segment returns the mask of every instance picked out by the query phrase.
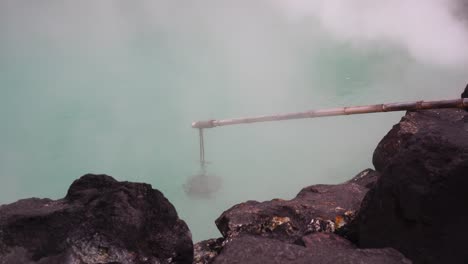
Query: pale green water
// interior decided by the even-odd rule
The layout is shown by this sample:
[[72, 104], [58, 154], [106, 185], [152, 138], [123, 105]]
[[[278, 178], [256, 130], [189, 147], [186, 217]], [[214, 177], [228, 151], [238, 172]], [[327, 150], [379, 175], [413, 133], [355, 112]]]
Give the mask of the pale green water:
[[237, 203], [252, 199], [292, 198], [302, 187], [317, 183], [335, 183], [346, 180], [361, 170], [371, 166], [372, 153], [377, 143], [400, 117], [402, 113], [367, 115], [217, 128], [206, 132], [206, 155], [211, 164], [208, 169], [223, 179], [223, 188], [210, 199], [190, 199], [181, 186], [198, 171], [198, 133], [190, 127], [192, 121], [199, 120], [306, 110], [314, 108], [377, 103], [391, 101], [458, 97], [466, 81], [465, 68], [458, 66], [442, 66], [423, 64], [412, 58], [404, 49], [381, 42], [361, 48], [335, 38], [321, 28], [313, 17], [291, 22], [274, 7], [263, 1], [252, 1], [246, 6], [208, 1], [195, 4], [158, 2], [144, 4], [131, 2], [104, 2], [100, 5], [45, 2], [15, 3], [3, 0], [0, 4], [0, 204], [31, 196], [57, 198], [62, 197], [73, 180], [86, 173], [106, 173], [120, 180], [148, 182], [163, 192], [176, 207], [180, 216], [187, 221], [196, 240], [219, 236], [213, 222], [222, 211]]

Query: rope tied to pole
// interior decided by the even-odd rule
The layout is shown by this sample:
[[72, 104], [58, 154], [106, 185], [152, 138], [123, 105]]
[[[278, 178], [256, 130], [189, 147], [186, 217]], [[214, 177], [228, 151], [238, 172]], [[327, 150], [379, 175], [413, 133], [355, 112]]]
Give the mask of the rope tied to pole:
[[[401, 102], [382, 104], [343, 107], [324, 109], [306, 111], [302, 112], [288, 113], [282, 113], [273, 115], [269, 115], [216, 120], [212, 119], [210, 120], [193, 122], [191, 127], [199, 129], [200, 153], [200, 161], [202, 174], [206, 174], [206, 167], [205, 154], [203, 133], [203, 129], [229, 125], [246, 124], [262, 122], [266, 122], [298, 119], [348, 115], [372, 113], [400, 111], [408, 111], [432, 109], [455, 108], [468, 110], [468, 98], [464, 98], [462, 93], [462, 98], [458, 99], [441, 100], [433, 101], [423, 101]], [[464, 93], [464, 94], [468, 94], [468, 85]]]
[[205, 169], [205, 156], [204, 141], [203, 132], [203, 128], [199, 128], [199, 147], [200, 151], [199, 152], [200, 158], [200, 162], [202, 170], [203, 172]]

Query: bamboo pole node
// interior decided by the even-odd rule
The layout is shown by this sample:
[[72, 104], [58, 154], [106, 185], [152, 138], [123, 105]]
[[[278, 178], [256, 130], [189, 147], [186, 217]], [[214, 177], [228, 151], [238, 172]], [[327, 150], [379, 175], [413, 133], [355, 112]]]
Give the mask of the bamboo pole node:
[[204, 121], [197, 121], [192, 123], [192, 127], [200, 129], [211, 128], [221, 126], [256, 123], [297, 119], [322, 117], [373, 113], [384, 112], [402, 111], [425, 110], [431, 109], [454, 108], [464, 109], [468, 108], [468, 98], [461, 98], [459, 99], [438, 100], [432, 101], [423, 101], [401, 102], [382, 104], [358, 106], [351, 106], [325, 109], [313, 110], [303, 112], [285, 113], [270, 115], [247, 117], [217, 120], [213, 119]]
[[362, 114], [383, 112], [406, 111], [437, 109], [449, 108], [468, 109], [468, 98], [462, 98], [460, 99], [454, 99], [430, 101], [423, 101], [401, 102], [382, 104], [358, 106], [341, 107], [306, 111], [305, 112], [283, 113], [271, 115], [258, 116], [216, 120], [214, 119], [203, 121], [197, 121], [192, 123], [192, 127], [199, 129], [200, 159], [201, 170], [203, 176], [206, 172], [206, 167], [203, 129], [212, 128], [220, 126], [243, 124], [248, 124], [262, 122], [267, 122], [287, 120], [298, 119], [322, 117], [346, 115]]

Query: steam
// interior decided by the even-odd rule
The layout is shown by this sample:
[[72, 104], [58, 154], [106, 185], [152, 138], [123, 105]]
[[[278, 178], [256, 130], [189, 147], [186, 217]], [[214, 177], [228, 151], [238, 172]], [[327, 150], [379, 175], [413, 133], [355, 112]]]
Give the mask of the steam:
[[366, 46], [378, 42], [388, 42], [407, 50], [412, 57], [422, 62], [440, 65], [457, 65], [468, 64], [468, 35], [466, 27], [462, 18], [456, 16], [457, 2], [453, 0], [400, 0], [386, 1], [364, 0], [277, 0], [277, 2], [290, 18], [296, 21], [311, 16], [317, 18], [321, 25], [338, 39], [350, 42], [357, 46]]
[[[227, 31], [235, 35], [239, 33], [225, 23], [234, 14], [247, 21], [236, 21], [242, 24], [249, 24], [242, 28], [244, 32], [252, 31], [248, 26], [258, 27], [254, 12], [249, 12], [248, 9], [256, 10], [261, 6], [267, 9], [275, 8], [293, 22], [298, 22], [309, 18], [316, 19], [321, 26], [338, 40], [349, 42], [360, 49], [384, 43], [390, 43], [407, 51], [413, 58], [422, 62], [444, 66], [463, 65], [468, 63], [468, 35], [466, 27], [466, 17], [461, 17], [467, 5], [460, 0], [394, 0], [390, 1], [360, 0], [262, 0], [248, 5], [242, 4], [230, 4], [207, 0], [194, 4], [186, 3], [182, 4], [169, 1], [141, 1], [137, 4], [129, 4], [124, 1], [106, 1], [92, 2], [93, 9], [87, 2], [55, 4], [49, 1], [31, 7], [31, 3], [7, 1], [1, 4], [0, 19], [4, 27], [16, 30], [3, 38], [7, 41], [13, 36], [33, 35], [53, 39], [58, 48], [63, 41], [78, 42], [82, 47], [95, 48], [99, 44], [115, 46], [128, 44], [127, 41], [142, 28], [149, 27], [162, 29], [171, 32], [186, 33], [187, 26], [195, 20], [214, 34]], [[299, 26], [314, 27], [309, 22]], [[86, 34], [86, 42], [79, 38]], [[314, 34], [312, 27], [309, 34]]]
[[[467, 32], [453, 0], [324, 0], [176, 1], [172, 0], [30, 1], [0, 0], [0, 128], [0, 177], [4, 183], [0, 187], [0, 203], [31, 196], [60, 197], [73, 179], [87, 172], [107, 173], [124, 180], [149, 182], [162, 191], [191, 222], [196, 237], [216, 237], [212, 226], [202, 228], [230, 205], [249, 199], [263, 200], [275, 197], [289, 198], [305, 185], [343, 181], [362, 169], [370, 166], [372, 151], [379, 140], [400, 117], [402, 113], [279, 123], [223, 128], [206, 132], [207, 160], [212, 162], [207, 175], [195, 174], [199, 170], [197, 133], [189, 125], [197, 120], [290, 112], [316, 108], [406, 100], [458, 97], [466, 82], [466, 67], [468, 63]], [[196, 204], [191, 196], [217, 197]]]

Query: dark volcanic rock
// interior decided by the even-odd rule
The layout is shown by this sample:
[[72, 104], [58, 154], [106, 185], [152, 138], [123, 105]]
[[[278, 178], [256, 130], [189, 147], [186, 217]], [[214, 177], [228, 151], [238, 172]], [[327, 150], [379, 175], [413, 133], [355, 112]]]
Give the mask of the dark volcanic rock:
[[313, 254], [314, 258], [312, 263], [356, 263], [363, 264], [367, 263], [380, 264], [385, 264], [398, 263], [403, 264], [412, 262], [404, 257], [401, 253], [391, 248], [373, 249], [359, 249], [349, 241], [337, 235], [329, 233], [313, 233], [302, 238], [305, 247]]
[[[468, 98], [468, 83], [464, 91], [461, 95], [461, 98]], [[468, 12], [468, 1], [466, 2], [467, 4], [466, 4], [467, 6], [467, 10]]]
[[294, 242], [298, 240], [305, 234], [312, 232], [333, 232], [352, 219], [359, 208], [362, 200], [368, 189], [358, 184], [349, 182], [336, 185], [317, 185], [306, 187], [292, 200], [284, 200], [276, 199], [271, 201], [263, 202], [249, 201], [236, 205], [223, 213], [216, 221], [216, 225], [225, 238], [231, 238], [243, 234], [257, 235], [282, 240], [280, 241]]
[[30, 198], [6, 205], [0, 206], [0, 264], [25, 263], [45, 263], [50, 264], [75, 263], [79, 264], [88, 263], [191, 263], [193, 256], [191, 235], [185, 222], [179, 219], [175, 209], [162, 193], [151, 188], [151, 185], [139, 183], [119, 182], [109, 176], [88, 174], [73, 182], [64, 199], [56, 200]]
[[224, 240], [223, 238], [219, 238], [217, 239], [212, 239], [206, 240], [199, 242], [194, 245], [194, 259], [193, 264], [207, 264], [211, 263], [221, 250], [224, 244]]
[[213, 264], [229, 264], [233, 263], [252, 264], [260, 263], [285, 264], [308, 264], [312, 263], [323, 264], [398, 264], [412, 263], [400, 253], [392, 249], [357, 249], [348, 241], [336, 235], [328, 233], [314, 233], [303, 238], [306, 247], [287, 243], [272, 239], [250, 236], [241, 236], [227, 243], [218, 257], [214, 260]]
[[446, 109], [410, 112], [382, 139], [374, 153], [374, 164], [381, 176], [375, 187], [367, 194], [357, 219], [357, 238], [360, 247], [394, 247], [411, 259], [416, 263], [468, 263], [468, 252], [466, 248], [467, 229], [463, 227], [468, 221], [468, 212], [466, 203], [468, 199], [468, 115], [467, 111]]
[[350, 180], [349, 179], [348, 183], [354, 183], [360, 185], [369, 189], [374, 187], [376, 182], [380, 177], [380, 173], [374, 170], [368, 168], [368, 169], [365, 170], [359, 173], [354, 177]]

